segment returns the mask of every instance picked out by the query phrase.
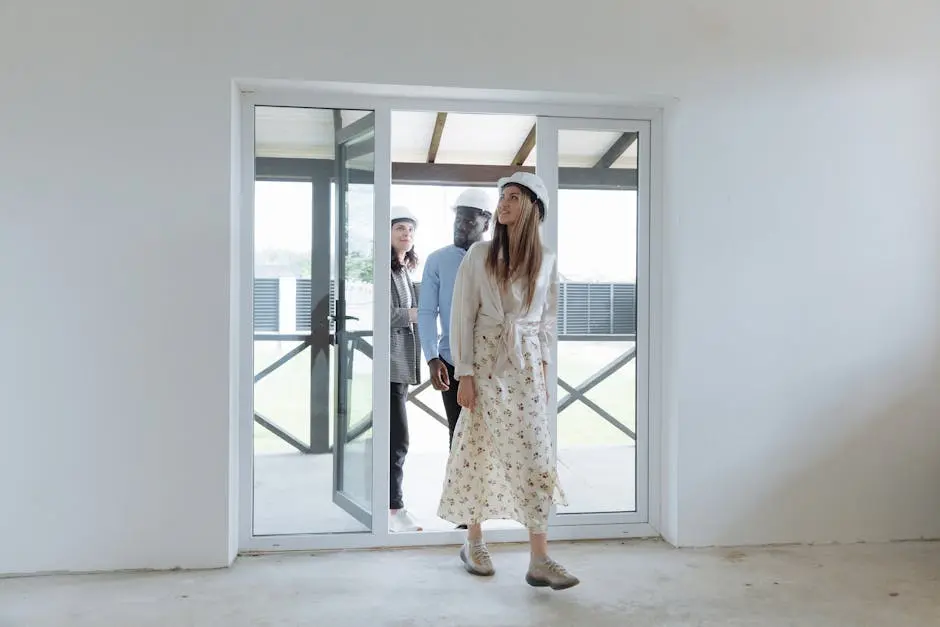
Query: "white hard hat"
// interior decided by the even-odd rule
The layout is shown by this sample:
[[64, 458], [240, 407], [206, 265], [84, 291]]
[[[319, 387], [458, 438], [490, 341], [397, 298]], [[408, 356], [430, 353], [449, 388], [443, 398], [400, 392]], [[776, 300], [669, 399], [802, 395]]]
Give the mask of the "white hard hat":
[[508, 177], [501, 178], [497, 183], [497, 188], [501, 192], [504, 187], [509, 184], [517, 184], [525, 187], [533, 192], [547, 210], [549, 205], [548, 192], [543, 180], [535, 174], [523, 171], [518, 171]]
[[496, 203], [489, 192], [483, 189], [477, 188], [468, 188], [461, 193], [457, 198], [452, 208], [455, 210], [459, 207], [469, 207], [478, 209], [481, 211], [492, 214]]
[[418, 221], [412, 212], [406, 206], [392, 206], [390, 214], [392, 223], [404, 220], [411, 221], [416, 229], [418, 225]]

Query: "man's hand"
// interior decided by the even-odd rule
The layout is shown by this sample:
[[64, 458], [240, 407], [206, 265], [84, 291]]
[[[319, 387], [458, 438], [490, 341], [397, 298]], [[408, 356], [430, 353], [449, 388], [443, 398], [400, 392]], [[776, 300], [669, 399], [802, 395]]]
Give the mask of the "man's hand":
[[450, 383], [447, 368], [443, 361], [436, 357], [428, 362], [431, 384], [434, 389], [440, 391], [449, 391]]

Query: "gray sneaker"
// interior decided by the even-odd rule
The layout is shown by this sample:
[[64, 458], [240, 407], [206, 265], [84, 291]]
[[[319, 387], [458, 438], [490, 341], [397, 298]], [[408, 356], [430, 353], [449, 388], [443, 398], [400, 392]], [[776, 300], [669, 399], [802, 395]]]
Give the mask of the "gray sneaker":
[[485, 544], [472, 544], [466, 541], [460, 552], [460, 557], [467, 571], [474, 575], [481, 576], [492, 576], [495, 572], [489, 552]]
[[572, 575], [561, 565], [550, 558], [545, 558], [544, 560], [532, 562], [526, 575], [526, 582], [533, 587], [549, 587], [555, 590], [564, 590], [578, 585], [580, 582], [578, 578]]

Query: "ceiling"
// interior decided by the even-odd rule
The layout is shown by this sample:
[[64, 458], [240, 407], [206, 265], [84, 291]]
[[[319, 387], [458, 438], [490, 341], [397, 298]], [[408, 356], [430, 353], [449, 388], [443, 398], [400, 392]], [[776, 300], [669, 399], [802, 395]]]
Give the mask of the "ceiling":
[[[448, 113], [443, 121], [434, 164], [513, 165], [536, 121], [536, 116], [485, 114]], [[256, 112], [256, 156], [263, 157], [333, 159], [334, 110], [290, 107], [257, 107]], [[428, 163], [439, 113], [396, 111], [392, 113], [392, 161], [406, 163]], [[559, 167], [592, 168], [621, 137], [621, 132], [588, 130], [561, 130], [558, 137]], [[634, 141], [612, 164], [612, 168], [636, 168], [638, 143]], [[346, 126], [367, 115], [367, 111], [342, 111], [342, 125]], [[521, 165], [535, 166], [536, 151], [532, 148], [524, 157]]]

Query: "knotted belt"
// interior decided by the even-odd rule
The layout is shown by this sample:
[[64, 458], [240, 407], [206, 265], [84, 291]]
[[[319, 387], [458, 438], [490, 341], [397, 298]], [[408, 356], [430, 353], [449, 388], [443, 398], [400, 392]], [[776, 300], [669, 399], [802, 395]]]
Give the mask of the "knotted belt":
[[518, 369], [523, 367], [523, 355], [522, 340], [526, 337], [535, 337], [539, 336], [540, 322], [530, 320], [520, 320], [517, 314], [508, 314], [500, 323], [488, 318], [485, 323], [480, 325], [480, 332], [484, 335], [496, 335], [498, 339], [498, 347], [494, 373], [501, 374], [511, 365]]

